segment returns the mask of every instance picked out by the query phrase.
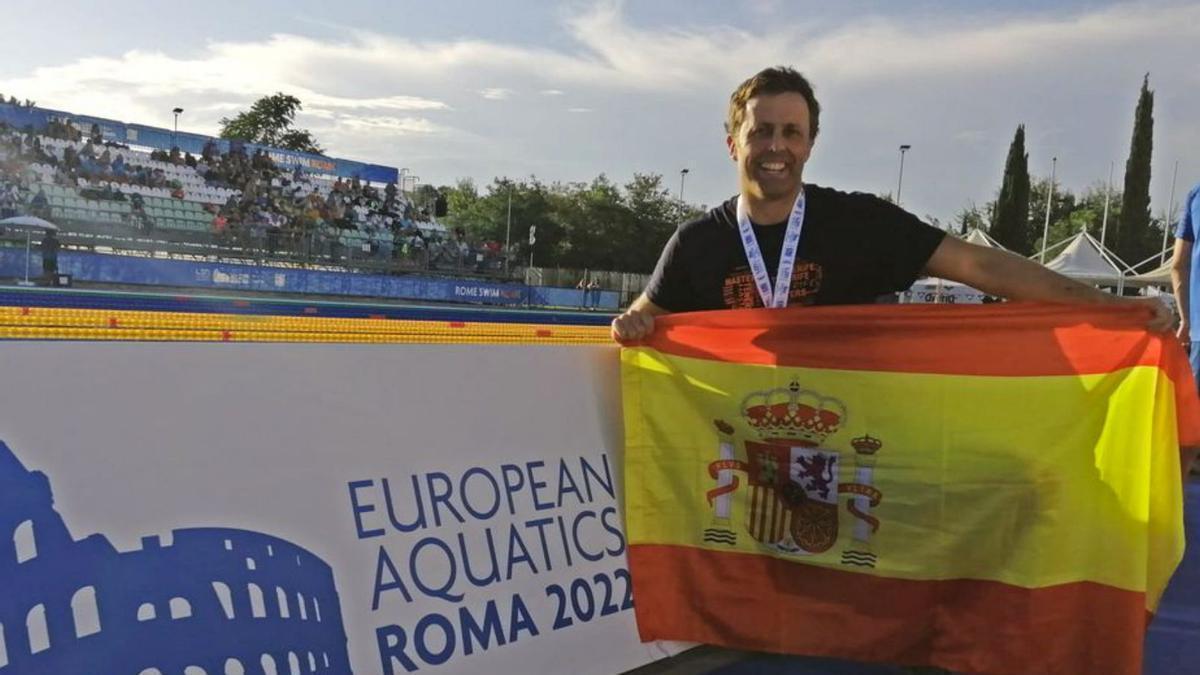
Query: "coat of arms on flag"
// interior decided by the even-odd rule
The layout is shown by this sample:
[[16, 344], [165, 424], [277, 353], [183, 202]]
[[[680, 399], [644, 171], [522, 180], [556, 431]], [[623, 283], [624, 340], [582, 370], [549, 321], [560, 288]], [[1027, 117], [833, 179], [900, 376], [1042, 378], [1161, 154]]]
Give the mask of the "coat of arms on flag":
[[793, 555], [813, 555], [829, 551], [839, 539], [839, 495], [848, 493], [847, 512], [857, 519], [853, 540], [843, 552], [842, 563], [873, 568], [877, 559], [870, 547], [870, 536], [879, 526], [879, 520], [869, 513], [882, 500], [882, 493], [871, 485], [875, 454], [883, 446], [880, 440], [869, 436], [853, 439], [855, 480], [841, 482], [842, 452], [830, 448], [828, 442], [836, 435], [847, 417], [847, 408], [841, 400], [803, 389], [795, 380], [788, 387], [748, 394], [742, 402], [740, 413], [747, 428], [755, 435], [756, 440], [744, 440], [745, 462], [732, 457], [734, 428], [725, 421], [717, 420], [719, 458], [710, 464], [709, 473], [718, 485], [706, 494], [719, 525], [705, 529], [705, 540], [711, 543], [733, 545], [737, 535], [730, 527], [732, 501], [739, 484], [732, 471], [743, 471], [748, 475], [744, 527], [754, 540], [778, 552]]

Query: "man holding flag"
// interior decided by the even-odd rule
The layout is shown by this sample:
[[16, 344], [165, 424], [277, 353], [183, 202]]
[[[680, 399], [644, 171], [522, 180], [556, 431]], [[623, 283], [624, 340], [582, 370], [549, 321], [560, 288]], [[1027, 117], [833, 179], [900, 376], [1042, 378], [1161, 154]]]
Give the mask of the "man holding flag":
[[738, 167], [739, 194], [699, 219], [682, 225], [668, 242], [645, 292], [611, 324], [617, 340], [638, 340], [653, 331], [654, 317], [668, 313], [758, 307], [782, 308], [790, 304], [815, 305], [868, 304], [881, 295], [905, 290], [922, 274], [958, 281], [990, 294], [1015, 300], [1096, 304], [1143, 304], [1153, 313], [1146, 326], [1153, 331], [1169, 331], [1174, 320], [1168, 308], [1157, 299], [1119, 297], [1067, 278], [1014, 254], [966, 243], [924, 223], [899, 207], [867, 194], [841, 192], [803, 182], [803, 171], [819, 131], [820, 107], [806, 78], [789, 67], [774, 67], [762, 71], [742, 83], [731, 96], [726, 124], [728, 152]]
[[[803, 184], [802, 173], [818, 131], [820, 110], [807, 80], [791, 68], [770, 68], [745, 81], [732, 95], [726, 127], [730, 157], [738, 164], [739, 195], [673, 234], [644, 293], [611, 326], [621, 350], [625, 448], [625, 518], [639, 635], [644, 640], [683, 640], [741, 649], [993, 673], [1139, 673], [1146, 626], [1183, 554], [1181, 448], [1200, 446], [1200, 400], [1184, 355], [1169, 332], [1174, 317], [1160, 300], [1109, 295], [1012, 254], [963, 243], [878, 197]], [[904, 290], [922, 273], [965, 283], [990, 295], [1042, 303], [1010, 306], [869, 308], [880, 296]], [[802, 311], [771, 312], [791, 305], [827, 305]]]

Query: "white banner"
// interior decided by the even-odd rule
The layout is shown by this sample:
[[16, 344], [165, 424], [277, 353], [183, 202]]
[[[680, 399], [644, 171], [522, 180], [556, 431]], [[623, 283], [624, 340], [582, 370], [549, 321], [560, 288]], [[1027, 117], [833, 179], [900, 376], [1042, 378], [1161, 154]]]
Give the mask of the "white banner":
[[0, 362], [0, 674], [397, 673], [619, 673], [677, 651], [677, 645], [639, 643], [634, 624], [620, 510], [620, 399], [616, 347], [64, 343], [8, 342]]

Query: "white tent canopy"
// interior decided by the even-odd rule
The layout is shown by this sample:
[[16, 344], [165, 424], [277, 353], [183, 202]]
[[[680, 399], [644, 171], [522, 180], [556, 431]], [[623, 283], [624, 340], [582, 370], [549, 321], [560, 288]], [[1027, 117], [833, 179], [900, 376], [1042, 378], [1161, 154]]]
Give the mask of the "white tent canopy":
[[967, 242], [973, 244], [989, 248], [995, 248], [1003, 250], [1008, 250], [992, 237], [980, 228], [972, 228], [966, 235], [962, 237]]
[[1071, 278], [1091, 284], [1114, 285], [1123, 285], [1125, 278], [1125, 272], [1128, 268], [1121, 260], [1104, 248], [1097, 240], [1085, 231], [1072, 238], [1059, 255], [1045, 264], [1047, 268]]
[[48, 221], [37, 217], [25, 215], [26, 216], [18, 216], [0, 220], [0, 226], [11, 229], [30, 230], [38, 231], [59, 230], [58, 226]]
[[59, 229], [57, 225], [43, 219], [32, 216], [18, 216], [0, 220], [0, 229], [9, 229], [25, 231], [25, 272], [23, 281], [18, 281], [19, 285], [33, 285], [30, 279], [31, 240], [33, 231], [46, 232], [54, 232]]
[[[983, 292], [961, 283], [934, 277], [918, 279], [903, 296], [905, 302], [978, 304], [987, 296]], [[960, 238], [969, 243], [988, 248], [1007, 250], [983, 230], [978, 228], [973, 228]]]
[[1169, 286], [1172, 282], [1171, 271], [1173, 262], [1169, 261], [1159, 267], [1148, 272], [1127, 278], [1127, 283], [1134, 286], [1167, 285]]

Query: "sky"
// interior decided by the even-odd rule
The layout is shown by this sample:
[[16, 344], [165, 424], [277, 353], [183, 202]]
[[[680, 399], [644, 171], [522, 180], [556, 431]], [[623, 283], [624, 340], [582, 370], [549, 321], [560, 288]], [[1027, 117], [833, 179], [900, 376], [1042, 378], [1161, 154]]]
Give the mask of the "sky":
[[1200, 3], [956, 0], [810, 2], [806, 0], [573, 0], [563, 2], [488, 0], [389, 1], [217, 0], [195, 3], [3, 0], [7, 45], [0, 63], [0, 92], [56, 109], [170, 128], [174, 106], [183, 107], [179, 129], [216, 135], [222, 117], [232, 116], [262, 95], [280, 91], [295, 95], [305, 104], [297, 125], [312, 130], [330, 155], [409, 169], [424, 183], [445, 185], [467, 177], [484, 186], [497, 176], [536, 177], [545, 182], [589, 181], [601, 173], [622, 184], [636, 173], [660, 173], [673, 194], [680, 190], [680, 170], [688, 169], [683, 197], [691, 203], [714, 205], [736, 193], [736, 173], [725, 148], [722, 124], [729, 95], [742, 80], [768, 65], [791, 65], [810, 77], [822, 106], [821, 131], [804, 178], [816, 184], [880, 194], [897, 192], [900, 144], [907, 144], [900, 200], [917, 215], [950, 221], [962, 208], [994, 199], [1014, 130], [1025, 124], [1031, 173], [1048, 176], [1055, 156], [1059, 183], [1075, 192], [1106, 182], [1111, 164], [1119, 190], [1128, 153], [1138, 90], [1146, 73], [1155, 94], [1152, 212], [1166, 212], [1176, 162], [1175, 210], [1200, 172]]

